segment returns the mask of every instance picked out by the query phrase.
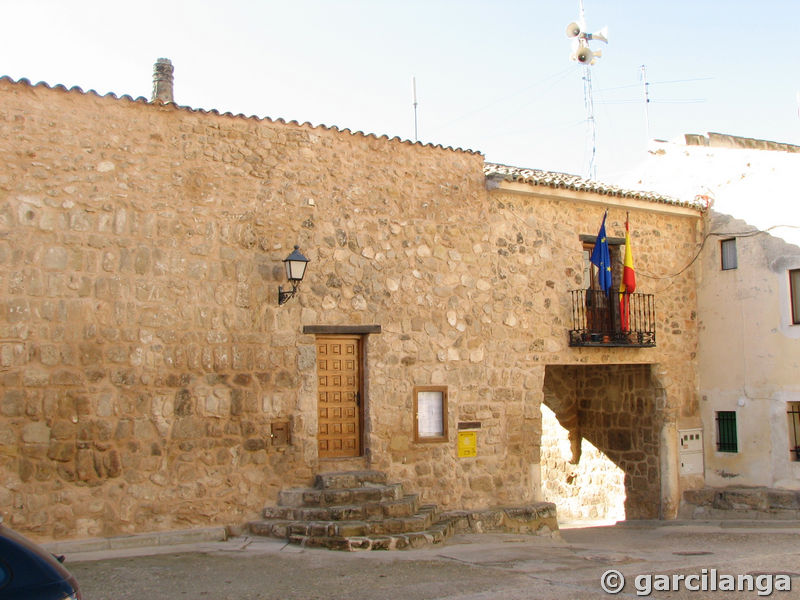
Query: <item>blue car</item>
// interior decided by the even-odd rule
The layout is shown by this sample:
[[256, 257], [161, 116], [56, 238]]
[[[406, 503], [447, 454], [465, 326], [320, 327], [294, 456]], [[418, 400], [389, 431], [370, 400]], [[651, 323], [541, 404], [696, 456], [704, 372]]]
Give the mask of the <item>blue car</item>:
[[54, 556], [32, 541], [4, 526], [0, 516], [0, 600], [82, 600], [78, 584], [74, 578], [61, 563], [61, 559]]

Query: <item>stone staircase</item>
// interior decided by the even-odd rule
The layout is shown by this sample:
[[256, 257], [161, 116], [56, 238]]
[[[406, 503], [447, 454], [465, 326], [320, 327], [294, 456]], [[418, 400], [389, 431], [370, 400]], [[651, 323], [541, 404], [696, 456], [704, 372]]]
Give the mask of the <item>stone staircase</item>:
[[546, 503], [511, 509], [493, 509], [475, 512], [459, 511], [442, 513], [436, 505], [420, 505], [418, 494], [405, 494], [400, 483], [387, 483], [386, 474], [377, 470], [318, 473], [313, 487], [283, 490], [279, 493], [278, 506], [265, 508], [262, 520], [249, 523], [248, 528], [252, 534], [279, 538], [308, 547], [321, 547], [338, 550], [399, 550], [441, 544], [455, 533], [491, 531], [516, 531], [548, 533], [557, 529], [554, 504]]

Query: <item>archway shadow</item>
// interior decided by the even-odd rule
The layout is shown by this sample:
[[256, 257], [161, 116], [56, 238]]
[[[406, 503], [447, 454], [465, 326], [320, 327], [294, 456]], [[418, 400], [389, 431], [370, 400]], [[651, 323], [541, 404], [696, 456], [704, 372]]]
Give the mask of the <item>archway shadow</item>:
[[[544, 387], [544, 404], [554, 413], [560, 424], [568, 432], [572, 464], [580, 465], [582, 439], [587, 440], [624, 473], [624, 514], [626, 519], [659, 519], [661, 493], [659, 445], [661, 418], [658, 407], [664, 392], [653, 376], [650, 364], [634, 365], [551, 365], [546, 367]], [[594, 492], [591, 488], [592, 483], [577, 481], [578, 495], [583, 502], [591, 503]]]
[[590, 524], [608, 525], [625, 519], [625, 501], [624, 472], [587, 439], [580, 439], [580, 460], [576, 463], [573, 458], [574, 454], [568, 431], [560, 424], [554, 412], [546, 405], [542, 403], [541, 472], [541, 483], [542, 499], [556, 503], [560, 527], [586, 526]]

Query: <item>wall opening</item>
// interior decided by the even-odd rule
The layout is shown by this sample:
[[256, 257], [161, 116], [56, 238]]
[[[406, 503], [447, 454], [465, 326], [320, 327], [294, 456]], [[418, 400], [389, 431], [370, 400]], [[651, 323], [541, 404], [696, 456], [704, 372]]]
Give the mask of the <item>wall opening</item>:
[[567, 429], [561, 426], [554, 412], [542, 403], [541, 487], [543, 500], [556, 503], [560, 523], [569, 522], [593, 521], [614, 522], [625, 519], [625, 495], [624, 472], [597, 448], [586, 439], [581, 439], [580, 458], [577, 464], [573, 462], [572, 447]]
[[556, 503], [560, 516], [565, 519], [644, 519], [659, 518], [660, 508], [659, 431], [661, 419], [657, 409], [658, 386], [652, 377], [650, 365], [615, 365], [567, 366], [551, 365], [546, 368], [542, 417], [542, 491], [545, 499]]

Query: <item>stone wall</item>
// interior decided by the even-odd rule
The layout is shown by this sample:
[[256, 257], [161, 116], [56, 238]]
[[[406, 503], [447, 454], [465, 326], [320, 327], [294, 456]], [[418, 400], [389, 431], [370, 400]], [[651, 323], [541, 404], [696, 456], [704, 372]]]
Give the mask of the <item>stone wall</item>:
[[800, 519], [800, 490], [792, 490], [750, 486], [728, 486], [716, 488], [706, 488], [687, 490], [683, 494], [680, 511], [680, 518], [702, 520], [796, 520]]
[[[302, 332], [309, 325], [379, 325], [382, 332], [365, 338], [365, 464], [447, 509], [475, 509], [526, 502], [540, 495], [537, 485], [545, 365], [659, 362], [671, 417], [693, 409], [694, 284], [691, 270], [669, 281], [669, 292], [659, 297], [659, 341], [656, 350], [568, 348], [569, 289], [583, 285], [580, 234], [596, 233], [605, 206], [603, 197], [577, 192], [571, 198], [486, 191], [480, 154], [302, 125], [213, 113], [0, 80], [0, 304], [0, 503], [11, 526], [42, 539], [92, 537], [248, 521], [276, 499], [279, 488], [306, 485], [321, 465], [317, 455], [315, 336]], [[651, 210], [642, 204], [632, 212], [638, 264], [652, 273], [675, 273], [690, 260], [697, 243], [698, 216]], [[419, 384], [448, 386], [450, 438], [444, 443], [413, 442], [412, 389]], [[276, 287], [285, 282], [281, 262], [296, 243], [311, 262], [297, 297], [278, 308]], [[460, 421], [479, 421], [477, 458], [457, 458], [455, 432]], [[270, 436], [272, 424], [289, 422], [291, 442], [276, 446]], [[608, 221], [609, 235], [620, 235], [625, 214], [617, 209]]]
[[542, 404], [541, 478], [542, 498], [558, 506], [558, 516], [561, 521], [601, 521], [612, 522], [625, 520], [625, 483], [624, 472], [601, 451], [585, 438], [581, 440], [580, 458], [577, 463], [573, 462], [572, 448], [567, 429], [561, 426], [555, 414], [546, 404]]

